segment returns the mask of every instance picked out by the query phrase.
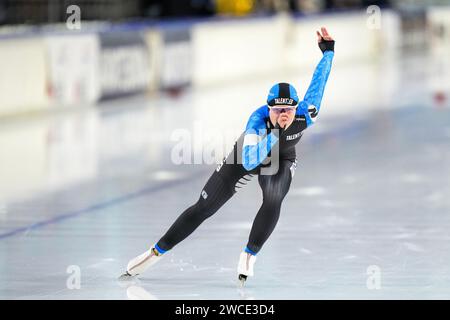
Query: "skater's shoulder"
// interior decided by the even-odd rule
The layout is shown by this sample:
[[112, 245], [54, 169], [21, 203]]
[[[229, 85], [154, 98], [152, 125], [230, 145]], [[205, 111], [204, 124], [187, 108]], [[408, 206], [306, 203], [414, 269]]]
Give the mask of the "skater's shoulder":
[[254, 116], [255, 114], [262, 117], [269, 117], [269, 109], [266, 103], [265, 105], [258, 107], [253, 113]]
[[265, 128], [265, 122], [266, 120], [269, 116], [269, 111], [267, 105], [265, 105], [258, 108], [254, 111], [252, 113], [249, 118], [246, 129], [253, 128], [251, 129], [260, 128]]

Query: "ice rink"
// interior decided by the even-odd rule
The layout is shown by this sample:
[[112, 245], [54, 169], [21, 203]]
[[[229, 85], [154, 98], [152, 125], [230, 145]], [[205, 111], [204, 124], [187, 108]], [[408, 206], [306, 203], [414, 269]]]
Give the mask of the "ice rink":
[[[314, 66], [299, 75], [284, 74], [254, 79], [243, 79], [236, 83], [189, 90], [179, 96], [132, 97], [91, 107], [87, 106], [38, 115], [30, 115], [0, 121], [0, 171], [3, 178], [0, 182], [0, 299], [450, 299], [450, 104], [436, 92], [449, 93], [448, 62], [433, 55], [420, 53], [406, 57], [388, 57], [377, 62], [361, 61], [333, 66], [317, 123], [307, 131], [297, 149], [299, 164], [290, 191], [283, 204], [280, 220], [272, 236], [258, 255], [254, 276], [243, 289], [237, 286], [236, 269], [239, 256], [247, 241], [252, 221], [260, 205], [261, 195], [256, 179], [234, 196], [221, 210], [199, 227], [194, 234], [167, 253], [162, 261], [139, 279], [125, 283], [117, 281], [129, 260], [154, 244], [183, 210], [196, 201], [204, 184], [215, 167], [214, 163], [175, 164], [174, 153], [179, 137], [187, 134], [192, 141], [191, 159], [196, 162], [199, 152], [219, 141], [231, 141], [239, 135], [252, 111], [264, 103], [267, 90], [274, 82], [291, 81], [304, 94]], [[80, 270], [80, 288], [71, 288], [72, 276]]]

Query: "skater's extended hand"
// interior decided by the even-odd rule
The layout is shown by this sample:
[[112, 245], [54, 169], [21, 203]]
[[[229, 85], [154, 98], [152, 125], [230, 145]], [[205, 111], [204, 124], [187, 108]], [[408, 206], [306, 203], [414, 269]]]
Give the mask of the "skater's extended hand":
[[335, 42], [334, 40], [328, 32], [328, 31], [325, 27], [321, 27], [321, 31], [316, 31], [316, 35], [317, 33], [319, 47], [323, 53], [326, 51], [334, 51], [334, 46]]
[[334, 40], [328, 32], [326, 28], [325, 27], [321, 27], [321, 31], [316, 31], [316, 33], [318, 37], [318, 41], [319, 43], [325, 40], [326, 41], [332, 41]]

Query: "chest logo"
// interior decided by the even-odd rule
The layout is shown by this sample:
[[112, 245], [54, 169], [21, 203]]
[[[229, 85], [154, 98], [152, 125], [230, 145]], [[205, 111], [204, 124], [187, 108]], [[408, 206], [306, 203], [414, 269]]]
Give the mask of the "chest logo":
[[292, 135], [288, 135], [286, 138], [286, 141], [290, 141], [298, 138], [303, 134], [300, 132], [297, 133]]

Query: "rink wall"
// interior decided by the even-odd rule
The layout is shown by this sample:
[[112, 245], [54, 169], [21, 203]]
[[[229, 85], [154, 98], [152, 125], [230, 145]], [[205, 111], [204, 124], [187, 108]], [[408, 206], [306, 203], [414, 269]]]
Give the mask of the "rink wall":
[[193, 81], [195, 85], [208, 85], [223, 81], [229, 81], [236, 77], [242, 77], [264, 75], [277, 71], [301, 70], [317, 62], [320, 52], [317, 46], [312, 44], [317, 42], [316, 30], [323, 26], [327, 26], [335, 38], [339, 40], [335, 49], [340, 51], [336, 58], [337, 63], [373, 58], [382, 52], [396, 50], [400, 31], [399, 17], [392, 11], [387, 10], [383, 14], [379, 26], [368, 27], [370, 16], [365, 12], [354, 12], [342, 14], [327, 14], [308, 17], [298, 17], [278, 16], [264, 19], [231, 23], [221, 23], [213, 22], [199, 24], [193, 27], [194, 66]]
[[51, 102], [55, 105], [71, 105], [79, 103], [94, 103], [99, 99], [100, 93], [100, 75], [98, 71], [100, 43], [96, 34], [88, 34], [84, 35], [74, 35], [70, 37], [63, 35], [49, 35], [44, 38], [46, 47], [46, 64], [48, 95]]
[[262, 76], [292, 70], [299, 72], [317, 62], [320, 52], [317, 46], [310, 44], [317, 42], [315, 32], [322, 26], [327, 26], [339, 40], [336, 47], [340, 54], [336, 56], [336, 63], [371, 59], [379, 55], [396, 50], [401, 29], [398, 16], [394, 11], [384, 10], [380, 23], [374, 27], [368, 24], [372, 16], [364, 11], [296, 17], [285, 15], [245, 18], [223, 18], [167, 22], [157, 24], [147, 23], [115, 25], [107, 25], [94, 29], [88, 27], [79, 31], [59, 30], [55, 32], [47, 28], [16, 37], [0, 38], [0, 95], [2, 99], [0, 115], [13, 114], [36, 110], [95, 104], [99, 101], [137, 93], [151, 93], [157, 91], [189, 86], [211, 86], [238, 79]]
[[46, 84], [47, 74], [46, 46], [42, 38], [30, 38], [26, 39], [8, 39], [0, 41], [0, 64], [1, 68], [0, 75], [0, 116], [8, 114], [12, 114], [44, 109], [48, 107], [49, 101]]
[[427, 20], [429, 27], [429, 31], [431, 35], [434, 46], [448, 46], [450, 43], [450, 6], [446, 7], [438, 6], [430, 7], [427, 11]]

